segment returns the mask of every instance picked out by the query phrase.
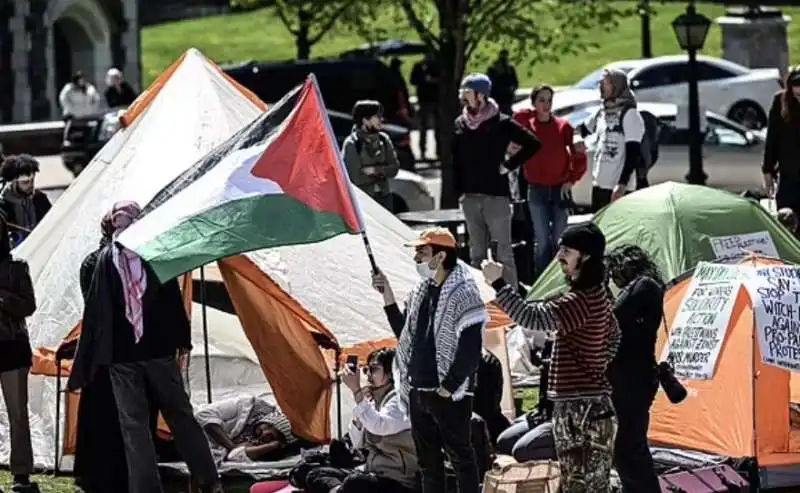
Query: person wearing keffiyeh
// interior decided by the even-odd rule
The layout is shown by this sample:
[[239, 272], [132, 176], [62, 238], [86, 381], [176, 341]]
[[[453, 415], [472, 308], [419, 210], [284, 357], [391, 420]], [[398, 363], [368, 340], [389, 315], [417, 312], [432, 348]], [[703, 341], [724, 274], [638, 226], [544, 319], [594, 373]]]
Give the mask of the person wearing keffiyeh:
[[119, 234], [134, 222], [142, 211], [137, 203], [126, 201], [115, 203], [102, 224], [112, 234], [99, 253], [86, 297], [81, 334], [68, 384], [68, 390], [82, 389], [91, 383], [104, 369], [108, 369], [113, 393], [117, 406], [128, 471], [128, 492], [133, 493], [158, 493], [162, 491], [149, 416], [150, 400], [154, 401], [171, 430], [178, 450], [204, 492], [216, 491], [219, 482], [216, 467], [204, 434], [196, 420], [188, 396], [183, 387], [177, 357], [178, 352], [187, 353], [191, 348], [191, 329], [177, 280], [173, 279], [162, 283], [148, 266], [134, 253], [115, 241]]

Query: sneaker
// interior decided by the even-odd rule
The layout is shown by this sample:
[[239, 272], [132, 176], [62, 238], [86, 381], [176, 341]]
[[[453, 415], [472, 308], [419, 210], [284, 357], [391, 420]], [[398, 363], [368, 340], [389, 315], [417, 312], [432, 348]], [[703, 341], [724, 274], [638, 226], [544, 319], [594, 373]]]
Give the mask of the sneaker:
[[14, 484], [12, 488], [12, 492], [17, 493], [41, 493], [41, 492], [36, 482], [31, 482], [27, 484]]

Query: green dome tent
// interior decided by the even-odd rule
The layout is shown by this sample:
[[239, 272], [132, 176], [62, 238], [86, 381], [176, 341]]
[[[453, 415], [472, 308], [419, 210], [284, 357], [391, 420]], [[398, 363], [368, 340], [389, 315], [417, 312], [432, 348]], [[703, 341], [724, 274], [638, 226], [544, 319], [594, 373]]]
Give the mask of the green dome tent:
[[[635, 244], [649, 252], [668, 281], [691, 269], [700, 261], [711, 261], [719, 257], [711, 242], [716, 242], [718, 250], [724, 237], [761, 233], [761, 239], [768, 233], [781, 259], [788, 263], [800, 264], [800, 243], [759, 204], [728, 192], [707, 187], [667, 182], [631, 194], [603, 209], [592, 219], [606, 235], [608, 250], [623, 244]], [[559, 265], [554, 260], [530, 290], [529, 299], [540, 299], [553, 296], [566, 289]], [[731, 252], [731, 243], [727, 242], [726, 248]], [[744, 253], [739, 249], [737, 255]]]

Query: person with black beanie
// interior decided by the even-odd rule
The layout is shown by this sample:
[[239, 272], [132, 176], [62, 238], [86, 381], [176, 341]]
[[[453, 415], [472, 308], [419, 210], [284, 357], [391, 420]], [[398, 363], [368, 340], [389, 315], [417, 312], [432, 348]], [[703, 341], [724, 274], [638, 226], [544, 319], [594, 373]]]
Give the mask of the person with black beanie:
[[657, 336], [663, 317], [663, 301], [665, 288], [660, 271], [648, 254], [636, 245], [626, 244], [612, 250], [606, 257], [608, 277], [621, 291], [614, 304], [614, 313], [618, 321], [622, 335], [619, 351], [610, 366], [608, 374], [612, 387], [612, 398], [617, 416], [618, 428], [614, 451], [615, 466], [620, 478], [623, 493], [660, 493], [660, 489], [648, 443], [649, 411], [659, 386], [655, 354]]
[[619, 328], [612, 312], [612, 301], [605, 282], [604, 252], [606, 241], [604, 235], [594, 223], [568, 228], [560, 237], [557, 258], [568, 286], [566, 293], [550, 300], [527, 302], [502, 279], [502, 265], [494, 261], [485, 261], [482, 266], [485, 280], [497, 290], [496, 303], [533, 338], [535, 345], [541, 347], [548, 338], [554, 340], [549, 379], [549, 397], [553, 403], [553, 431], [556, 449], [561, 469], [560, 493], [608, 492], [610, 488], [610, 473], [616, 424], [610, 384], [606, 376], [607, 364], [614, 358], [620, 338]]

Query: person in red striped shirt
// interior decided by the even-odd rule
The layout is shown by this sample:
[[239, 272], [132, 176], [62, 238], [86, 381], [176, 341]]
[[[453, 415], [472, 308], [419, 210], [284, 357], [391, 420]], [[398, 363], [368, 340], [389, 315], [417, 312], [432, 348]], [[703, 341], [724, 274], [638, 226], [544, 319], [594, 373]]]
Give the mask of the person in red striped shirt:
[[485, 261], [482, 266], [484, 277], [497, 291], [496, 303], [533, 338], [535, 345], [542, 347], [547, 339], [554, 339], [549, 381], [548, 398], [552, 399], [555, 446], [561, 469], [561, 493], [602, 493], [610, 491], [610, 475], [616, 426], [614, 409], [611, 399], [611, 387], [606, 376], [607, 365], [613, 359], [620, 340], [620, 331], [612, 310], [612, 300], [606, 284], [604, 263], [605, 237], [594, 223], [568, 228], [561, 236], [556, 257], [569, 287], [566, 293], [550, 300], [530, 302], [523, 300], [515, 289], [502, 280], [502, 265], [493, 260]]
[[567, 225], [569, 210], [574, 206], [571, 192], [572, 186], [582, 178], [587, 169], [587, 158], [583, 144], [573, 143], [574, 130], [568, 121], [552, 115], [552, 104], [554, 91], [551, 86], [541, 85], [531, 91], [530, 100], [534, 108], [527, 108], [514, 113], [514, 120], [535, 135], [541, 143], [541, 149], [524, 164], [522, 173], [527, 185], [527, 198], [534, 234], [534, 263], [535, 275], [540, 275], [554, 257], [558, 240]]

